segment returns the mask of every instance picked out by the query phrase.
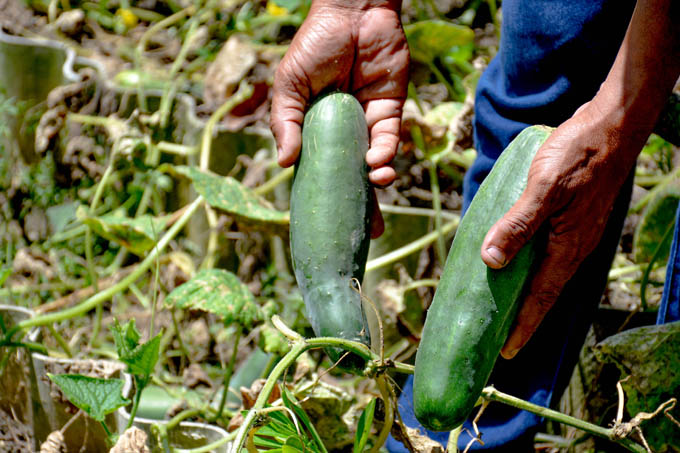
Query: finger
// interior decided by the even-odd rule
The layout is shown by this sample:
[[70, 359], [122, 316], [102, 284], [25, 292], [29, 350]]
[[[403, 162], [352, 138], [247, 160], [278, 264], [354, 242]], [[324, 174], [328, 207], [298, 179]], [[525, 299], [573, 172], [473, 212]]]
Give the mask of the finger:
[[278, 161], [280, 166], [287, 167], [293, 165], [297, 159], [301, 145], [301, 126], [304, 118], [304, 114], [310, 95], [310, 88], [304, 72], [291, 62], [292, 58], [284, 59], [277, 70], [273, 86], [273, 93], [271, 110], [270, 125], [277, 144]]
[[564, 286], [576, 271], [581, 262], [577, 258], [579, 252], [576, 244], [558, 239], [553, 236], [548, 243], [545, 256], [540, 265], [538, 270], [529, 285], [529, 289], [516, 318], [515, 323], [501, 353], [504, 358], [511, 359], [524, 347], [554, 304], [557, 300]]
[[486, 235], [481, 248], [481, 257], [487, 266], [494, 269], [499, 269], [505, 266], [516, 254], [533, 236], [547, 217], [548, 213], [545, 202], [540, 198], [535, 196], [528, 188], [520, 198], [502, 218], [493, 225]]
[[370, 231], [371, 239], [375, 239], [379, 237], [383, 234], [384, 230], [384, 222], [379, 206], [377, 198], [375, 193], [375, 189], [372, 189], [373, 193], [372, 193], [371, 197], [373, 201], [373, 206], [371, 210]]
[[395, 99], [376, 99], [366, 102], [365, 106], [366, 118], [370, 134], [370, 145], [366, 157], [367, 164], [374, 168], [385, 165], [392, 161], [396, 154], [399, 142], [399, 136], [403, 101]]
[[392, 167], [388, 166], [384, 166], [379, 168], [371, 170], [368, 176], [370, 182], [376, 186], [381, 187], [386, 187], [394, 181], [396, 177], [396, 172]]

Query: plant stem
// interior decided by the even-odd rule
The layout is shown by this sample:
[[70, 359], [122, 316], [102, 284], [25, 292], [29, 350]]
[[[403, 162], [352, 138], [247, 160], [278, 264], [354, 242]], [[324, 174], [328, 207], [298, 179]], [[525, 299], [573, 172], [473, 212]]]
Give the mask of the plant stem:
[[458, 453], [458, 448], [457, 448], [459, 436], [462, 430], [462, 425], [456, 428], [455, 428], [449, 433], [449, 437], [447, 443], [446, 449], [446, 453]]
[[209, 453], [214, 451], [218, 448], [227, 443], [235, 439], [237, 435], [237, 431], [234, 431], [225, 437], [207, 445], [193, 449], [183, 450], [184, 453]]
[[17, 332], [32, 327], [41, 326], [63, 321], [84, 314], [99, 304], [109, 299], [115, 294], [124, 290], [132, 283], [148, 270], [155, 261], [157, 256], [162, 252], [169, 243], [181, 230], [196, 211], [204, 202], [203, 196], [199, 196], [188, 206], [182, 215], [165, 234], [160, 240], [157, 245], [147, 257], [127, 276], [111, 287], [94, 295], [77, 305], [68, 309], [61, 311], [42, 315], [27, 319], [14, 326], [7, 334], [9, 338]]
[[640, 297], [641, 307], [643, 311], [648, 311], [648, 306], [646, 298], [646, 290], [648, 283], [650, 274], [655, 263], [660, 256], [665, 244], [669, 239], [674, 230], [674, 222], [671, 222], [664, 234], [662, 238], [657, 245], [649, 263], [642, 276], [640, 284]]
[[156, 144], [157, 148], [161, 151], [178, 155], [183, 156], [195, 155], [198, 151], [198, 147], [179, 144], [174, 143], [165, 141], [161, 141]]
[[210, 417], [207, 421], [214, 422], [221, 417], [227, 400], [230, 382], [235, 366], [240, 338], [241, 336], [241, 329], [238, 329], [234, 337], [234, 345], [232, 353], [223, 378], [223, 391], [218, 409], [214, 416]]
[[[199, 168], [206, 171], [209, 169], [210, 158], [213, 134], [214, 129], [219, 121], [236, 106], [252, 96], [254, 90], [253, 86], [246, 82], [242, 82], [237, 92], [223, 103], [210, 117], [205, 126], [202, 135]], [[213, 268], [218, 245], [217, 222], [217, 216], [209, 204], [205, 204], [205, 208], [210, 232], [205, 257], [200, 267], [203, 269], [209, 269]]]
[[611, 269], [608, 275], [608, 280], [614, 280], [625, 275], [635, 272], [641, 271], [644, 266], [639, 264], [635, 264], [631, 265], [625, 266], [619, 268]]
[[[429, 245], [436, 240], [440, 233], [439, 231], [432, 231], [419, 239], [379, 257], [368, 261], [366, 265], [366, 272], [369, 272], [381, 267], [391, 264]], [[445, 235], [448, 234], [456, 229], [459, 223], [459, 216], [456, 219], [443, 225], [441, 229], [441, 235]]]
[[48, 329], [59, 345], [67, 356], [68, 358], [72, 358], [73, 356], [72, 352], [68, 344], [60, 334], [56, 330], [53, 325], [48, 325]]
[[112, 433], [104, 421], [102, 421], [100, 422], [104, 429], [106, 433], [108, 438], [112, 445], [114, 443], [113, 441], [114, 437]]
[[[143, 70], [142, 64], [143, 54], [146, 48], [147, 43], [152, 36], [159, 31], [172, 25], [195, 12], [195, 8], [193, 5], [171, 15], [149, 27], [142, 36], [138, 44], [135, 49], [135, 68], [141, 73]], [[141, 78], [137, 85], [138, 105], [143, 112], [147, 111], [146, 98], [143, 89]]]
[[192, 409], [188, 409], [183, 411], [176, 415], [165, 424], [166, 430], [171, 430], [178, 426], [181, 422], [189, 418], [200, 415], [201, 411], [197, 407]]
[[253, 189], [254, 193], [261, 196], [271, 191], [278, 185], [288, 180], [293, 176], [294, 172], [294, 167], [289, 167], [278, 172], [271, 178], [261, 185]]
[[435, 228], [438, 233], [436, 243], [436, 252], [441, 265], [443, 266], [447, 257], [444, 240], [444, 236], [442, 233], [442, 229], [441, 202], [436, 163], [430, 160], [429, 171], [433, 205], [435, 212], [434, 220], [435, 224]]
[[449, 94], [450, 100], [457, 100], [458, 96], [450, 82], [446, 79], [434, 62], [429, 62], [428, 67], [434, 74], [438, 81], [443, 84], [446, 88]]
[[594, 435], [610, 440], [619, 444], [631, 451], [639, 453], [647, 453], [644, 447], [631, 440], [626, 438], [620, 439], [615, 439], [613, 429], [605, 428], [545, 407], [531, 403], [501, 392], [492, 387], [485, 387], [482, 392], [482, 397], [490, 401], [494, 401], [501, 402], [507, 405], [531, 412], [538, 415], [563, 424], [574, 427]]
[[381, 394], [383, 400], [385, 411], [385, 417], [383, 426], [375, 443], [370, 453], [378, 453], [383, 445], [384, 445], [391, 431], [394, 420], [394, 412], [392, 392], [389, 388], [389, 384], [384, 375], [381, 375], [376, 378], [376, 382]]
[[138, 410], [141, 399], [142, 392], [144, 388], [148, 382], [148, 377], [146, 378], [140, 379], [136, 376], [134, 376], [134, 380], [136, 389], [134, 400], [127, 425], [125, 429], [126, 430], [130, 428], [133, 425], [134, 419]]
[[180, 369], [178, 374], [181, 375], [184, 369], [185, 365], [185, 360], [188, 360], [189, 354], [182, 339], [174, 305], [170, 310], [176, 337], [178, 339], [179, 347], [181, 352], [180, 363]]
[[[402, 206], [386, 204], [379, 204], [380, 210], [385, 213], [405, 215], [420, 216], [435, 217], [437, 214], [435, 210], [426, 208], [422, 208], [406, 206]], [[459, 218], [457, 214], [441, 210], [441, 217], [451, 221]]]

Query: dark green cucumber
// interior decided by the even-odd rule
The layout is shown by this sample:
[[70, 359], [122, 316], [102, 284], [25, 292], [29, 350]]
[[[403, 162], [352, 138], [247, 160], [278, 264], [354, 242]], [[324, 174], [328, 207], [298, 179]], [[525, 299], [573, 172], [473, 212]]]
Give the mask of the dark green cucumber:
[[[369, 224], [372, 203], [365, 155], [368, 148], [368, 131], [362, 107], [354, 97], [348, 94], [336, 92], [318, 98], [305, 115], [302, 133], [302, 148], [295, 170], [290, 203], [290, 244], [295, 276], [303, 297], [308, 318], [316, 335], [344, 338], [370, 345], [370, 337], [360, 295], [353, 285], [353, 279], [362, 281], [370, 241]], [[360, 368], [364, 363], [357, 357], [349, 357], [342, 361], [347, 368]], [[333, 360], [340, 359], [342, 351], [334, 349], [327, 351]]]
[[485, 265], [480, 256], [482, 242], [490, 227], [505, 214], [518, 199], [526, 186], [528, 170], [536, 152], [550, 134], [551, 128], [534, 126], [526, 129], [505, 149], [476, 194], [458, 228], [431, 306], [428, 311], [415, 363], [414, 398], [415, 415], [424, 426], [435, 431], [448, 431], [462, 424], [470, 414], [486, 383], [516, 315], [524, 285], [528, 278], [536, 255], [534, 239], [527, 244], [503, 270], [492, 270]]

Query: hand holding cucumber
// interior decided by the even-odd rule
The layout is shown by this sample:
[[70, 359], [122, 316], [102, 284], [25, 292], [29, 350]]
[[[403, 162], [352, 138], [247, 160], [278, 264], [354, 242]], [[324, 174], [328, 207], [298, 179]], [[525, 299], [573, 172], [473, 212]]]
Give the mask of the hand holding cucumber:
[[[369, 179], [373, 184], [381, 186], [390, 184], [397, 175], [389, 164], [395, 155], [398, 146], [401, 114], [407, 91], [409, 54], [398, 13], [400, 1], [365, 1], [315, 0], [307, 18], [295, 37], [288, 51], [279, 66], [275, 77], [271, 113], [271, 127], [277, 142], [279, 164], [285, 167], [293, 165], [298, 157], [301, 144], [301, 127], [305, 112], [312, 100], [321, 92], [337, 89], [354, 95], [363, 107], [368, 125], [370, 145], [366, 160], [370, 168]], [[383, 231], [379, 212], [376, 208], [372, 225], [372, 236], [376, 237]]]

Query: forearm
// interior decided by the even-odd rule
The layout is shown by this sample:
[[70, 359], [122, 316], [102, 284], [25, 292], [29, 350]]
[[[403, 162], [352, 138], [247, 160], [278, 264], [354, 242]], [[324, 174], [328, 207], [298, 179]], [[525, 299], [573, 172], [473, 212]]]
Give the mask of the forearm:
[[680, 74], [680, 3], [676, 0], [639, 0], [637, 4], [625, 37], [611, 70], [594, 100], [596, 104], [605, 114], [609, 115], [613, 125], [621, 132], [621, 150], [634, 160], [655, 124], [660, 113]]

